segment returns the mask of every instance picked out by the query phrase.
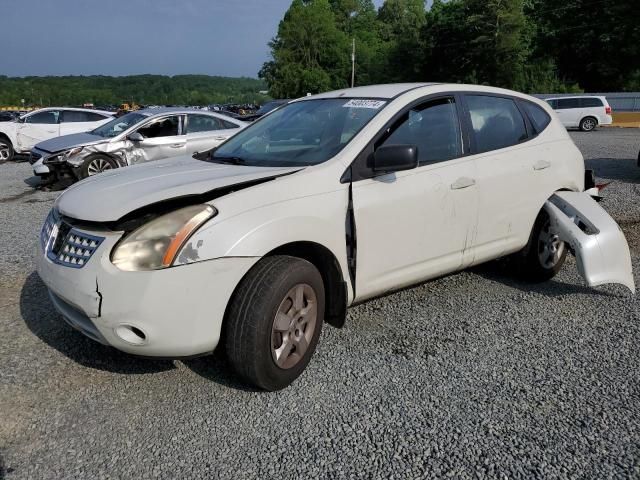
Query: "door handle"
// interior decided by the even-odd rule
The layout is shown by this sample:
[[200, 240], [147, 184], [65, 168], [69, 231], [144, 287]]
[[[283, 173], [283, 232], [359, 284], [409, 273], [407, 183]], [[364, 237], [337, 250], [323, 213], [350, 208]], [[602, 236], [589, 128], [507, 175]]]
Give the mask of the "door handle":
[[221, 136], [218, 136], [214, 137], [214, 140], [226, 140], [227, 137]]
[[533, 169], [536, 170], [536, 171], [545, 169], [550, 167], [551, 165], [552, 164], [548, 161], [544, 160], [539, 160], [533, 165]]
[[459, 177], [455, 182], [451, 184], [451, 189], [454, 190], [467, 188], [475, 185], [476, 183], [475, 179], [474, 179], [467, 177]]
[[170, 148], [180, 148], [185, 145], [183, 144], [174, 144], [170, 145]]

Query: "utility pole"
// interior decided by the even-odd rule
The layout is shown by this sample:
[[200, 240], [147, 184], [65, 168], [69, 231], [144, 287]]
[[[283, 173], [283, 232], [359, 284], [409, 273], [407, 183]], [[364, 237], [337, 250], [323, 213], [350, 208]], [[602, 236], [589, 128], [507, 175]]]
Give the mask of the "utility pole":
[[352, 66], [351, 85], [352, 89], [354, 87], [355, 77], [355, 38], [353, 38], [352, 41], [352, 52], [351, 56]]

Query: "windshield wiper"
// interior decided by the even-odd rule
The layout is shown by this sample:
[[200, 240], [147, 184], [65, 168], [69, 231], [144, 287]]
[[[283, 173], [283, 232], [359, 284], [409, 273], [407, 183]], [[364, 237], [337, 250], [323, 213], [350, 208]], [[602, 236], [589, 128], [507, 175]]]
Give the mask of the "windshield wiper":
[[221, 163], [236, 165], [242, 165], [246, 163], [246, 161], [240, 157], [235, 156], [229, 157], [219, 157], [211, 156], [210, 159], [211, 161]]

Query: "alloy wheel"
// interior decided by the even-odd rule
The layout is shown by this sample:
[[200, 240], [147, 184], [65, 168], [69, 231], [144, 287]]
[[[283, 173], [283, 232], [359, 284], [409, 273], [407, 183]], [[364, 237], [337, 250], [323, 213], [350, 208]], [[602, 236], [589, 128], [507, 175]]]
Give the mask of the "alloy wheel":
[[586, 131], [590, 131], [594, 129], [596, 125], [595, 121], [592, 119], [585, 119], [583, 122], [583, 129]]
[[107, 170], [111, 170], [113, 167], [110, 162], [102, 158], [95, 158], [88, 164], [87, 168], [87, 172], [88, 176], [92, 176]]
[[306, 284], [297, 284], [286, 294], [279, 306], [272, 325], [271, 342], [271, 349], [272, 357], [277, 366], [283, 369], [293, 368], [304, 356], [312, 340], [316, 326], [317, 318], [317, 298], [314, 289]]
[[551, 230], [551, 226], [549, 221], [547, 221], [544, 227], [540, 232], [538, 239], [538, 255], [540, 263], [545, 269], [553, 269], [561, 258], [566, 247], [564, 242], [560, 240], [559, 236]]
[[0, 143], [0, 161], [8, 161], [10, 157], [11, 153], [9, 145], [8, 145], [4, 143]]

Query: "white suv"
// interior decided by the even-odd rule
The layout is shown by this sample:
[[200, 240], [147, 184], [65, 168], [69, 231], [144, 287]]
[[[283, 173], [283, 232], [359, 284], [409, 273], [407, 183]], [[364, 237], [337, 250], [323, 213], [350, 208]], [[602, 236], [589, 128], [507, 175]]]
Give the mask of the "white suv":
[[96, 110], [64, 107], [65, 108], [47, 108], [36, 110], [25, 115], [14, 121], [0, 123], [0, 160], [7, 161], [13, 159], [15, 153], [27, 154], [35, 144], [45, 140], [64, 135], [89, 131], [113, 119], [113, 114], [109, 112]]
[[37, 271], [49, 289], [53, 304], [67, 322], [94, 340], [137, 355], [179, 357], [206, 354], [222, 344], [233, 368], [249, 382], [269, 391], [285, 387], [303, 371], [313, 353], [324, 322], [341, 328], [348, 307], [394, 290], [510, 254], [518, 272], [534, 282], [549, 279], [560, 270], [568, 249], [576, 253], [578, 269], [588, 284], [621, 283], [634, 290], [628, 246], [620, 228], [586, 192], [583, 157], [546, 103], [516, 92], [481, 86], [434, 84], [399, 84], [355, 88], [321, 94], [294, 101], [266, 115], [211, 151], [192, 157], [168, 159], [99, 174], [73, 185], [58, 198], [42, 229]]
[[599, 125], [610, 125], [613, 121], [611, 108], [604, 96], [570, 96], [572, 97], [549, 98], [545, 99], [555, 111], [563, 125], [568, 128], [578, 128], [585, 132], [594, 130]]

